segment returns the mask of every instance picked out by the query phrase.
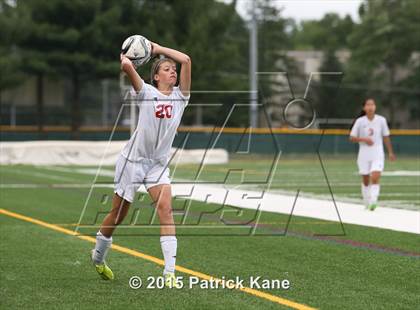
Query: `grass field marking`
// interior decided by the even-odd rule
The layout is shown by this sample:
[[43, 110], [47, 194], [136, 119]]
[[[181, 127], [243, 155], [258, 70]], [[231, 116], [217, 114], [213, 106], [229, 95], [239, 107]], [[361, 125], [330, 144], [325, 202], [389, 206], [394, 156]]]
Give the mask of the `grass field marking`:
[[[0, 214], [1, 214], [31, 223], [56, 231], [69, 235], [74, 236], [78, 238], [93, 243], [97, 242], [95, 238], [88, 236], [81, 235], [71, 230], [52, 224], [30, 217], [13, 212], [4, 209], [0, 209]], [[302, 310], [312, 310], [316, 309], [303, 304], [302, 304], [264, 292], [247, 287], [237, 288], [239, 290], [254, 296], [295, 309]], [[144, 259], [162, 266], [164, 265], [164, 261], [156, 257], [134, 250], [114, 244], [112, 244], [112, 249], [125, 254]], [[177, 265], [176, 270], [180, 272], [194, 276], [208, 281], [212, 279], [218, 282], [224, 282], [224, 280], [187, 268]]]
[[49, 179], [66, 182], [71, 182], [78, 181], [76, 178], [70, 177], [61, 176], [48, 174], [46, 173], [34, 171], [27, 171], [20, 169], [14, 167], [13, 169], [8, 169], [10, 168], [6, 166], [2, 166], [2, 170], [5, 170], [10, 173], [22, 175], [40, 177], [40, 178]]
[[[98, 172], [98, 168], [71, 168], [59, 166], [38, 166], [36, 167], [45, 170], [60, 172], [76, 174], [88, 175], [95, 176]], [[111, 177], [113, 178], [115, 174], [115, 171], [110, 169], [105, 168], [101, 168], [99, 172], [99, 175], [105, 177]]]

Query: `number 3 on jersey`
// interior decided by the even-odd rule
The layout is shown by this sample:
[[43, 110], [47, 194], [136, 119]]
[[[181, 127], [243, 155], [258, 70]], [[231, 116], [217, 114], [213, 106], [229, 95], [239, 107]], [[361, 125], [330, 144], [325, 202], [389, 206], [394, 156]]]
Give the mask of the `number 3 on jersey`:
[[168, 105], [160, 104], [156, 106], [156, 110], [155, 115], [157, 118], [171, 118], [172, 116], [172, 110], [173, 106], [172, 105]]

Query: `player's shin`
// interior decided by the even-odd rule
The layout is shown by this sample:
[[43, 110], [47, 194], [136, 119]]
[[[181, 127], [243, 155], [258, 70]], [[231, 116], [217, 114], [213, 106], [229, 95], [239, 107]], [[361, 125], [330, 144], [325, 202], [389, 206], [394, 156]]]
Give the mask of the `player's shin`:
[[371, 189], [370, 185], [366, 186], [363, 182], [361, 185], [361, 191], [363, 199], [364, 204], [367, 205], [370, 203]]
[[99, 230], [96, 237], [96, 243], [95, 248], [92, 254], [92, 259], [95, 264], [103, 264], [109, 249], [111, 247], [112, 241], [112, 237], [108, 238], [102, 235], [102, 234]]
[[370, 203], [373, 204], [377, 204], [378, 199], [380, 191], [380, 185], [378, 184], [372, 184], [371, 187], [371, 194]]
[[177, 238], [174, 236], [161, 236], [160, 239], [162, 251], [164, 258], [164, 265], [165, 263], [164, 271], [164, 275], [168, 273], [174, 273], [175, 271], [176, 256], [177, 250]]

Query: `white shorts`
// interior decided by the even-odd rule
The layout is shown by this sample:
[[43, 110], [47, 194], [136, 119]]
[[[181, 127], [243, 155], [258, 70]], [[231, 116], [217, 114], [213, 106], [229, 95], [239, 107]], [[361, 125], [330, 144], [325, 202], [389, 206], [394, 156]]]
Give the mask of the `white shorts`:
[[117, 193], [119, 196], [132, 203], [135, 195], [143, 183], [147, 190], [152, 187], [162, 184], [170, 184], [169, 172], [169, 168], [153, 160], [147, 159], [141, 159], [140, 161], [136, 162], [131, 161], [120, 155], [117, 161], [114, 180], [114, 193]]
[[377, 171], [382, 172], [384, 168], [384, 158], [379, 158], [372, 160], [368, 160], [358, 159], [357, 162], [360, 176], [361, 175], [370, 175], [373, 171]]

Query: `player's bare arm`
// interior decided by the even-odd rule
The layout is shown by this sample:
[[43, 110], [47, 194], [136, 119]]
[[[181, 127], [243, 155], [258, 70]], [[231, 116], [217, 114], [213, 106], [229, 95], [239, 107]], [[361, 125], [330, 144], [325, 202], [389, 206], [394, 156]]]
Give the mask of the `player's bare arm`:
[[394, 153], [390, 137], [388, 136], [384, 136], [383, 140], [387, 150], [389, 158], [391, 161], [395, 161], [396, 159], [396, 157]]
[[135, 67], [131, 60], [122, 54], [120, 56], [121, 66], [121, 70], [126, 73], [135, 91], [138, 92], [142, 89], [143, 83], [143, 81], [140, 76], [137, 72]]
[[177, 62], [181, 64], [180, 77], [179, 87], [181, 91], [184, 96], [188, 96], [190, 94], [191, 80], [191, 60], [188, 55], [176, 50], [169, 48], [161, 46], [159, 44], [152, 42], [152, 54], [155, 55], [160, 54], [170, 58]]
[[373, 142], [371, 138], [365, 137], [367, 138], [359, 137], [350, 136], [350, 141], [354, 143], [364, 142], [365, 143], [369, 145], [373, 145]]

